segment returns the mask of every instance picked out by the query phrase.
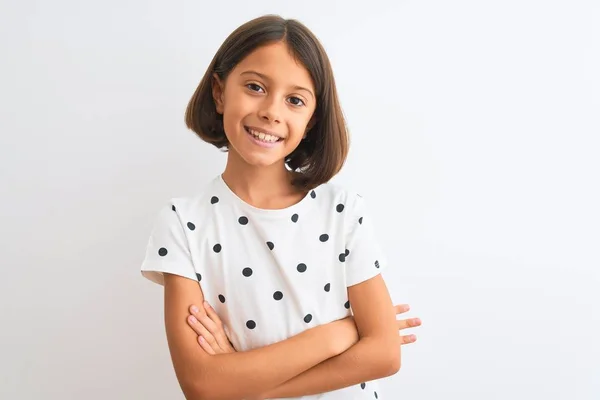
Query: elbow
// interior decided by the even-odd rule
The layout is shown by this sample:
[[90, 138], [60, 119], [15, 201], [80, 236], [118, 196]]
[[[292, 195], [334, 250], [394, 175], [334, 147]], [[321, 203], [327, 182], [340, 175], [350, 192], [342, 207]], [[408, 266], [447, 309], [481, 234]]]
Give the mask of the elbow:
[[199, 386], [194, 382], [181, 382], [180, 386], [181, 386], [182, 391], [186, 400], [204, 400], [209, 398], [206, 393], [203, 392]]
[[383, 378], [388, 377], [394, 375], [399, 372], [401, 366], [400, 357], [388, 357], [382, 361], [381, 365], [380, 374], [379, 378]]
[[234, 398], [231, 393], [228, 393], [220, 378], [214, 375], [208, 376], [200, 370], [197, 370], [192, 373], [185, 374], [179, 381], [181, 388], [186, 400], [239, 400], [239, 396]]
[[400, 370], [401, 366], [401, 350], [399, 344], [393, 344], [395, 345], [385, 346], [383, 347], [387, 350], [380, 356], [381, 378], [382, 378], [394, 375]]
[[208, 393], [204, 391], [196, 389], [195, 389], [184, 391], [185, 399], [188, 400], [212, 400], [217, 398], [210, 393]]
[[214, 393], [210, 390], [210, 385], [207, 385], [200, 381], [191, 379], [180, 383], [181, 388], [186, 400], [212, 400], [217, 398]]
[[197, 382], [191, 383], [188, 387], [184, 389], [185, 400], [239, 400], [240, 397], [231, 393], [228, 393], [224, 391], [218, 391], [214, 390], [219, 386], [217, 385], [213, 385], [202, 382]]
[[386, 363], [386, 375], [384, 376], [390, 376], [395, 374], [400, 371], [401, 365], [401, 358], [399, 353], [395, 356], [390, 358]]
[[191, 388], [189, 391], [185, 392], [185, 396], [186, 400], [213, 400], [220, 399], [218, 400], [224, 399], [217, 394], [208, 390], [204, 387], [200, 387], [196, 386]]
[[369, 356], [369, 362], [362, 364], [369, 370], [364, 372], [369, 375], [369, 380], [383, 378], [391, 376], [399, 372], [401, 365], [401, 353], [400, 342], [396, 336], [392, 337], [379, 336], [366, 339], [365, 344], [368, 340], [369, 345], [365, 347], [365, 351]]

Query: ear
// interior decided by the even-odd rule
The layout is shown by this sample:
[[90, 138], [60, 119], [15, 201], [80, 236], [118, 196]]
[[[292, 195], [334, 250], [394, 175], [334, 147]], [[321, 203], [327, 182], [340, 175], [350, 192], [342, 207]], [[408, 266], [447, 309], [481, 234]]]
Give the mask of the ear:
[[316, 116], [313, 112], [313, 114], [307, 125], [303, 138], [306, 138], [308, 134], [309, 131], [313, 128], [317, 121]]
[[224, 84], [221, 80], [216, 73], [214, 73], [212, 83], [212, 94], [216, 109], [218, 114], [223, 114], [224, 110], [223, 102], [224, 90]]

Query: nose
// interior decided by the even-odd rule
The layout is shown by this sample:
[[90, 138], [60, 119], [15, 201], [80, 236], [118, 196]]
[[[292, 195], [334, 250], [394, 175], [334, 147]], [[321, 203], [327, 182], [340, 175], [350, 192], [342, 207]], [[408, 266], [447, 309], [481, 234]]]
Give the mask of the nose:
[[259, 113], [259, 117], [264, 120], [272, 123], [276, 122], [280, 122], [281, 119], [279, 105], [275, 97], [270, 99], [265, 99], [260, 108]]

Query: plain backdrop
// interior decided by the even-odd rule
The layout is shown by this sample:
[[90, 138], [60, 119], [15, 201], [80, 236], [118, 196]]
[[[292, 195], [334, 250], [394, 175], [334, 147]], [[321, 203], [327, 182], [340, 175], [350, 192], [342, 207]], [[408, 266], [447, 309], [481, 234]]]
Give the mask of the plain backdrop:
[[235, 27], [266, 12], [301, 20], [320, 38], [330, 56], [352, 138], [351, 151], [344, 170], [333, 180], [363, 194], [373, 208], [378, 235], [391, 263], [384, 275], [395, 303], [409, 303], [413, 308], [405, 317], [421, 316], [424, 326], [411, 330], [419, 341], [404, 347], [401, 372], [383, 381], [382, 399], [500, 399], [600, 399], [600, 121], [600, 7], [598, 1], [299, 1], [66, 1], [0, 1], [0, 267], [0, 399], [183, 399], [171, 363], [163, 327], [162, 288], [142, 278], [139, 270], [155, 216], [169, 198], [190, 195], [223, 170], [226, 156], [197, 138], [183, 123], [184, 109], [218, 47]]

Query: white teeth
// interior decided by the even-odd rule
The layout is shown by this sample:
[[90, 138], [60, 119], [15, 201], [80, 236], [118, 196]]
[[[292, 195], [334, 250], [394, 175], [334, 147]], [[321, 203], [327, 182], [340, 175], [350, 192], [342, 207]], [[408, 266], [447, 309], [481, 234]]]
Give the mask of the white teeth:
[[256, 131], [252, 130], [253, 129], [248, 129], [248, 133], [249, 132], [255, 137], [263, 141], [268, 142], [275, 142], [279, 140], [279, 138], [275, 136]]

